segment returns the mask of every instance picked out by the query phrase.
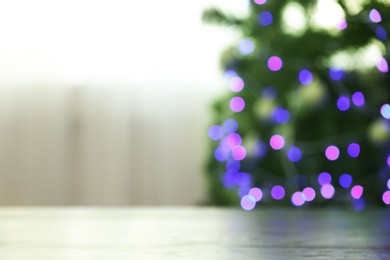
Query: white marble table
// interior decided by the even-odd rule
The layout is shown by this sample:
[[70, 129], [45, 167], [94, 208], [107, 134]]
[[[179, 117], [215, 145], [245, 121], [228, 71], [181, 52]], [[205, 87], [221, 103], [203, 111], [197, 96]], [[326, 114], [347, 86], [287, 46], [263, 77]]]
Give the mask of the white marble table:
[[358, 212], [339, 210], [267, 209], [248, 212], [237, 209], [211, 208], [197, 208], [0, 208], [0, 260], [44, 260], [81, 259], [85, 260], [156, 259], [287, 259], [390, 259], [390, 211], [382, 210]]

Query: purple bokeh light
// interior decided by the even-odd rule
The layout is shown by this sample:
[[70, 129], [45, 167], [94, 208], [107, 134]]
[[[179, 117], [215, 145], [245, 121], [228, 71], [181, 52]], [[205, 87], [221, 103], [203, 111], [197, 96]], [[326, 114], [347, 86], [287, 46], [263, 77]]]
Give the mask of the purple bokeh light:
[[340, 111], [347, 111], [350, 107], [350, 101], [348, 97], [346, 96], [340, 96], [337, 101], [337, 106]]
[[313, 76], [312, 72], [311, 72], [308, 70], [301, 70], [299, 73], [299, 77], [298, 75], [299, 81], [300, 81], [302, 85], [308, 85], [312, 83], [313, 81]]
[[263, 195], [263, 194], [260, 188], [254, 187], [255, 188], [251, 188], [249, 192], [249, 196], [250, 195], [254, 198], [255, 198], [256, 201], [260, 201], [262, 199]]
[[359, 156], [360, 152], [360, 145], [356, 143], [352, 143], [348, 146], [347, 151], [349, 155], [349, 156], [355, 158]]
[[321, 195], [326, 199], [331, 199], [334, 195], [335, 191], [334, 187], [330, 184], [326, 184], [321, 187]]
[[268, 11], [264, 11], [260, 13], [258, 17], [258, 22], [263, 26], [268, 26], [273, 23], [273, 18], [272, 14]]
[[219, 162], [226, 161], [229, 157], [229, 153], [230, 155], [229, 149], [228, 149], [224, 147], [218, 146], [220, 147], [217, 147], [214, 153], [214, 156], [216, 160], [221, 161]]
[[271, 71], [278, 71], [282, 68], [283, 64], [282, 60], [278, 57], [277, 56], [273, 56], [269, 58], [267, 63], [268, 67]]
[[309, 202], [315, 199], [316, 195], [316, 193], [314, 189], [310, 187], [305, 187], [307, 188], [303, 189], [303, 193], [305, 196], [305, 200]]
[[234, 97], [233, 97], [230, 102], [230, 107], [233, 112], [241, 112], [245, 107], [245, 102], [243, 98], [238, 96]]
[[225, 120], [222, 126], [224, 131], [227, 133], [231, 133], [236, 132], [238, 128], [238, 124], [236, 120], [231, 118], [229, 118]]
[[237, 73], [233, 70], [228, 70], [224, 72], [224, 78], [227, 82], [234, 77], [237, 77]]
[[[390, 154], [387, 159], [387, 163], [390, 168]], [[389, 188], [390, 190], [390, 187]]]
[[279, 150], [283, 148], [285, 143], [284, 138], [280, 135], [275, 135], [270, 138], [270, 146], [275, 150]]
[[352, 183], [353, 178], [352, 177], [350, 174], [346, 173], [345, 173], [341, 175], [339, 179], [340, 186], [344, 188], [349, 188]]
[[341, 69], [337, 67], [333, 67], [331, 68], [330, 68], [329, 72], [329, 76], [332, 80], [337, 81], [341, 80], [344, 76], [344, 71]]
[[382, 116], [386, 119], [390, 119], [390, 106], [389, 104], [385, 104], [381, 106], [380, 112]]
[[214, 125], [210, 127], [208, 131], [208, 135], [210, 139], [215, 141], [220, 140], [223, 136], [223, 130], [220, 126], [216, 125]]
[[235, 174], [235, 184], [236, 184], [241, 187], [246, 188], [248, 188], [247, 189], [241, 197], [247, 194], [248, 194], [249, 190], [250, 190], [249, 186], [251, 185], [252, 179], [251, 175], [249, 173], [243, 172], [239, 172]]
[[275, 99], [278, 96], [278, 92], [276, 88], [271, 86], [266, 86], [268, 87], [264, 87], [262, 94], [264, 98], [271, 100]]
[[302, 157], [302, 153], [300, 149], [297, 147], [293, 146], [292, 148], [291, 146], [287, 152], [287, 157], [288, 157], [290, 161], [295, 162], [299, 161]]
[[331, 175], [327, 172], [323, 172], [318, 175], [318, 183], [321, 185], [330, 184], [332, 180], [332, 179]]
[[230, 79], [229, 84], [229, 88], [234, 92], [240, 92], [244, 87], [244, 80], [243, 82], [242, 78], [238, 77], [234, 77]]
[[342, 19], [339, 24], [337, 24], [336, 28], [340, 30], [342, 30], [346, 29], [348, 25], [347, 24], [346, 20], [344, 19]]
[[278, 185], [277, 185], [273, 187], [271, 191], [271, 196], [276, 200], [280, 200], [284, 198], [285, 194], [285, 190], [282, 186]]
[[255, 207], [256, 203], [255, 197], [254, 199], [253, 196], [249, 195], [246, 195], [241, 198], [241, 207], [245, 210], [251, 210]]
[[289, 111], [285, 109], [280, 107], [276, 107], [273, 111], [271, 116], [274, 122], [281, 124], [287, 123], [290, 119], [290, 115]]
[[222, 182], [224, 186], [225, 187], [229, 189], [233, 189], [236, 185], [236, 178], [237, 172], [235, 171], [231, 171], [229, 170], [223, 175]]
[[390, 178], [387, 183], [387, 186], [389, 190], [390, 188]]
[[266, 0], [254, 0], [255, 3], [259, 5], [262, 5], [266, 3], [268, 1]]
[[372, 9], [369, 14], [369, 17], [372, 22], [377, 23], [381, 22], [382, 20], [380, 13], [375, 9]]
[[355, 106], [359, 107], [364, 105], [365, 101], [365, 100], [364, 96], [362, 92], [355, 92], [352, 96], [352, 102]]
[[232, 133], [227, 136], [226, 141], [227, 145], [232, 148], [233, 147], [240, 145], [242, 143], [242, 139], [240, 135], [236, 133]]
[[384, 41], [387, 40], [387, 34], [384, 28], [380, 26], [376, 29], [376, 37], [380, 40]]
[[251, 40], [247, 39], [244, 39], [239, 43], [238, 47], [239, 51], [244, 55], [248, 55], [252, 53], [254, 49], [254, 44]]
[[291, 201], [294, 206], [302, 206], [305, 202], [306, 197], [305, 196], [302, 192], [296, 191], [298, 192], [293, 193], [292, 198], [291, 196]]
[[326, 155], [327, 159], [333, 161], [338, 159], [340, 153], [339, 149], [335, 146], [332, 145], [332, 146], [327, 147], [325, 153], [325, 157]]
[[233, 159], [238, 160], [236, 161], [240, 161], [243, 160], [246, 156], [246, 149], [242, 146], [239, 145], [232, 148], [232, 155]]
[[382, 56], [378, 62], [377, 62], [376, 66], [380, 72], [385, 73], [389, 72], [388, 71], [388, 64], [385, 58], [383, 57]]
[[351, 192], [351, 196], [355, 199], [360, 199], [363, 193], [363, 187], [359, 185], [354, 185], [356, 186], [352, 187]]
[[390, 205], [390, 191], [386, 191], [385, 193], [384, 191], [382, 198], [383, 202], [387, 205]]
[[226, 169], [229, 171], [239, 171], [241, 166], [240, 162], [236, 160], [232, 159], [229, 159], [226, 163]]

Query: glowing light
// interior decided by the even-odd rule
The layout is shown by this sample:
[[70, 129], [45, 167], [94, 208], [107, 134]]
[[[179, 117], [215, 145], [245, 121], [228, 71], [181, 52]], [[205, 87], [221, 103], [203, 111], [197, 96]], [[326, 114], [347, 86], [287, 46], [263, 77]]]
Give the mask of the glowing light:
[[380, 14], [376, 9], [372, 9], [369, 14], [369, 18], [370, 18], [372, 22], [377, 23], [381, 22], [382, 19]]
[[285, 190], [282, 186], [278, 185], [277, 185], [273, 187], [271, 191], [271, 196], [276, 200], [280, 200], [284, 198], [285, 194]]
[[[390, 167], [390, 156], [388, 156], [387, 161], [388, 166]], [[389, 188], [390, 190], [390, 187]]]
[[221, 161], [219, 162], [226, 161], [229, 157], [229, 150], [227, 148], [219, 146], [220, 147], [217, 147], [214, 153], [214, 156], [216, 160]]
[[352, 143], [348, 146], [347, 151], [349, 155], [349, 156], [355, 158], [359, 156], [360, 152], [360, 145], [356, 143]]
[[382, 199], [385, 204], [388, 205], [390, 204], [390, 191], [387, 191], [383, 193]]
[[227, 171], [224, 175], [222, 179], [223, 186], [229, 189], [233, 189], [236, 186], [235, 179], [236, 172], [234, 171]]
[[275, 135], [271, 137], [270, 142], [270, 146], [275, 150], [279, 150], [283, 148], [285, 143], [284, 138], [280, 135]]
[[229, 84], [229, 88], [234, 92], [240, 92], [244, 87], [244, 81], [239, 77], [234, 77], [230, 79]]
[[245, 210], [251, 210], [255, 207], [256, 203], [255, 197], [254, 199], [253, 196], [249, 195], [246, 195], [241, 198], [241, 207]]
[[245, 107], [245, 102], [243, 98], [241, 97], [235, 96], [237, 97], [233, 97], [230, 102], [230, 107], [232, 111], [237, 112], [241, 112]]
[[248, 55], [252, 53], [254, 49], [254, 44], [251, 40], [247, 39], [242, 39], [244, 40], [240, 41], [238, 48], [240, 52], [244, 55]]
[[384, 57], [381, 57], [379, 61], [376, 64], [376, 66], [380, 72], [384, 73], [388, 72], [388, 64]]
[[301, 192], [298, 191], [294, 193], [293, 194], [291, 198], [291, 201], [294, 206], [300, 206], [304, 204], [305, 202], [305, 195]]
[[387, 34], [384, 28], [380, 26], [376, 29], [376, 37], [380, 40], [384, 41], [387, 40]]
[[236, 160], [232, 159], [231, 159], [227, 161], [226, 165], [226, 169], [229, 171], [239, 171], [241, 166], [240, 162]]
[[232, 148], [233, 147], [240, 145], [242, 143], [242, 139], [240, 135], [236, 133], [232, 133], [228, 135], [226, 141], [227, 145]]
[[223, 136], [223, 131], [221, 127], [217, 125], [214, 125], [210, 127], [208, 131], [208, 135], [210, 139], [216, 141], [216, 140], [220, 140]]
[[244, 196], [248, 195], [248, 193], [250, 189], [250, 187], [248, 186], [241, 186], [238, 190], [237, 192], [238, 196], [238, 197], [242, 199]]
[[226, 81], [230, 81], [233, 77], [237, 77], [237, 73], [235, 71], [231, 70], [227, 70], [226, 72], [225, 70], [224, 77]]
[[251, 175], [248, 173], [244, 172], [240, 172], [235, 174], [235, 183], [241, 187], [242, 187], [244, 191], [242, 196], [239, 197], [241, 197], [247, 194], [248, 194], [249, 190], [250, 190], [249, 185], [251, 184], [252, 180]]
[[321, 187], [321, 195], [326, 199], [331, 199], [334, 195], [335, 191], [334, 187], [330, 184], [326, 184]]
[[255, 145], [254, 149], [255, 155], [257, 158], [261, 158], [265, 156], [267, 152], [267, 147], [266, 143], [262, 141], [258, 141]]
[[283, 64], [282, 60], [278, 57], [277, 56], [273, 56], [268, 59], [268, 64], [267, 62], [268, 68], [272, 71], [278, 71], [282, 68]]
[[362, 199], [356, 199], [358, 200], [354, 200], [352, 203], [352, 205], [355, 211], [360, 211], [364, 209], [366, 202]]
[[233, 159], [238, 160], [236, 161], [240, 161], [243, 160], [246, 156], [246, 149], [242, 146], [239, 145], [232, 148], [232, 155]]
[[386, 119], [390, 119], [390, 106], [389, 104], [386, 104], [382, 105], [382, 106], [380, 110], [381, 115]]
[[266, 0], [254, 0], [255, 3], [259, 5], [262, 5], [266, 3]]
[[325, 157], [326, 155], [327, 159], [333, 161], [338, 159], [340, 153], [338, 148], [335, 146], [330, 146], [326, 149], [325, 153]]
[[313, 74], [308, 70], [301, 70], [299, 73], [299, 81], [304, 85], [308, 85], [312, 83], [313, 79]]
[[289, 111], [285, 109], [280, 107], [276, 107], [273, 111], [271, 116], [274, 121], [281, 124], [287, 123], [290, 119], [290, 115]]
[[323, 172], [319, 174], [318, 179], [318, 183], [321, 185], [330, 184], [332, 180], [332, 178], [330, 174], [326, 172]]
[[238, 128], [238, 124], [236, 120], [231, 118], [229, 118], [225, 120], [222, 126], [224, 131], [227, 133], [231, 133], [236, 132]]
[[364, 96], [362, 92], [355, 92], [352, 96], [352, 102], [354, 105], [359, 107], [364, 105], [365, 101], [365, 100]]
[[363, 187], [359, 185], [354, 185], [356, 186], [352, 187], [351, 192], [351, 196], [355, 199], [360, 199], [363, 193]]
[[330, 68], [329, 72], [329, 76], [332, 80], [337, 81], [341, 80], [344, 76], [344, 72], [340, 68], [334, 67], [332, 68]]
[[290, 148], [289, 149], [287, 152], [287, 157], [288, 157], [290, 161], [295, 162], [299, 161], [302, 157], [302, 153], [300, 149], [297, 147], [294, 146]]
[[255, 187], [251, 189], [250, 188], [249, 195], [251, 195], [256, 201], [260, 201], [262, 199], [263, 195], [262, 191], [260, 191], [262, 190], [256, 187]]
[[269, 26], [273, 21], [273, 17], [271, 13], [267, 11], [264, 11], [259, 14], [258, 19], [259, 23], [263, 26]]
[[305, 196], [305, 200], [309, 202], [315, 199], [316, 195], [316, 193], [314, 189], [310, 187], [305, 187], [307, 188], [303, 189], [303, 193]]
[[387, 183], [387, 186], [390, 190], [390, 178]]
[[340, 24], [337, 24], [336, 28], [340, 30], [342, 30], [346, 29], [348, 25], [347, 24], [346, 20], [344, 19], [340, 19], [342, 20], [338, 23]]
[[271, 100], [275, 99], [278, 95], [278, 92], [276, 88], [271, 86], [268, 86], [264, 88], [262, 94], [264, 98]]
[[350, 102], [348, 97], [346, 96], [340, 96], [337, 101], [337, 106], [340, 111], [347, 111], [350, 107]]
[[341, 175], [339, 179], [340, 186], [344, 188], [349, 188], [352, 183], [352, 176], [349, 174], [345, 173]]

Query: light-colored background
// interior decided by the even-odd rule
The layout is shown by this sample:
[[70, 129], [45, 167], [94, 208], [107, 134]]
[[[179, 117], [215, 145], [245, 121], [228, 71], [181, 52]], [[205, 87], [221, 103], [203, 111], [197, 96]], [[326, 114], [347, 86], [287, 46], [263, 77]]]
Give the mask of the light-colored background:
[[203, 177], [203, 162], [207, 155], [207, 128], [211, 122], [210, 111], [211, 100], [226, 89], [219, 68], [219, 56], [222, 50], [237, 38], [237, 33], [201, 23], [201, 14], [205, 7], [216, 5], [236, 13], [245, 13], [245, 1], [202, 0], [192, 1], [170, 0], [163, 1], [77, 0], [58, 1], [44, 0], [0, 0], [0, 205], [179, 205], [199, 203], [205, 199], [205, 185]]

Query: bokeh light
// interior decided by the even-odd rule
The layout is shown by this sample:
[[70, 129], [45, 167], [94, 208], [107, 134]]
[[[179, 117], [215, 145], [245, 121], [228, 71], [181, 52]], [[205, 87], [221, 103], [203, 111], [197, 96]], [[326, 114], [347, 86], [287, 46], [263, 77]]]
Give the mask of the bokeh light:
[[390, 188], [390, 178], [387, 183], [387, 186], [389, 190]]
[[292, 147], [290, 147], [287, 152], [287, 157], [288, 157], [290, 161], [295, 162], [299, 161], [302, 157], [302, 153], [300, 149], [298, 147], [294, 146]]
[[299, 81], [300, 81], [302, 85], [308, 85], [312, 83], [313, 81], [313, 74], [308, 70], [301, 70], [299, 73]]
[[376, 9], [372, 9], [369, 14], [369, 17], [372, 22], [377, 23], [381, 22], [382, 19], [380, 14]]
[[244, 55], [248, 55], [252, 53], [254, 49], [254, 44], [251, 40], [247, 39], [242, 39], [244, 40], [241, 40], [238, 46], [239, 51]]
[[263, 195], [263, 194], [260, 188], [254, 187], [255, 188], [251, 188], [249, 192], [249, 196], [250, 194], [256, 201], [260, 201], [262, 199]]
[[243, 160], [246, 156], [246, 149], [242, 146], [239, 145], [232, 148], [232, 155], [233, 159], [238, 160], [236, 161], [240, 161]]
[[287, 123], [290, 119], [290, 115], [289, 111], [285, 109], [280, 107], [276, 107], [272, 112], [272, 114], [271, 116], [273, 120], [274, 121], [281, 124]]
[[240, 162], [236, 160], [232, 159], [231, 159], [226, 162], [226, 169], [229, 171], [239, 171], [241, 166]]
[[335, 191], [334, 187], [330, 184], [324, 184], [321, 188], [321, 195], [326, 199], [331, 199], [334, 195]]
[[356, 186], [352, 187], [351, 192], [351, 196], [355, 199], [360, 199], [363, 193], [363, 187], [359, 185], [354, 185]]
[[383, 193], [382, 199], [385, 204], [388, 205], [390, 204], [390, 191], [387, 191]]
[[366, 204], [365, 200], [363, 199], [357, 199], [352, 202], [352, 206], [355, 211], [360, 211], [364, 209]]
[[342, 30], [346, 29], [348, 25], [347, 24], [347, 23], [345, 19], [343, 19], [337, 24], [336, 28], [340, 30]]
[[266, 0], [254, 0], [255, 3], [259, 5], [265, 4], [266, 2]]
[[318, 175], [318, 183], [321, 185], [330, 184], [332, 180], [332, 179], [331, 175], [327, 172], [323, 172]]
[[229, 84], [229, 88], [234, 92], [240, 92], [244, 87], [244, 80], [243, 82], [242, 78], [238, 77], [234, 77], [230, 79]]
[[344, 76], [344, 71], [341, 69], [337, 67], [333, 67], [331, 68], [330, 68], [329, 72], [329, 76], [332, 80], [337, 81], [341, 80]]
[[208, 131], [208, 135], [210, 139], [216, 141], [216, 140], [220, 140], [223, 136], [223, 130], [220, 126], [216, 125], [214, 125], [210, 127]]
[[284, 198], [285, 194], [285, 190], [282, 186], [278, 185], [277, 185], [273, 187], [271, 191], [271, 196], [276, 200], [280, 200]]
[[238, 124], [236, 120], [231, 118], [229, 118], [225, 120], [222, 126], [224, 131], [227, 133], [232, 133], [237, 131], [238, 129]]
[[365, 101], [365, 100], [364, 96], [362, 92], [355, 92], [352, 96], [352, 102], [355, 106], [359, 107], [364, 105]]
[[275, 150], [279, 150], [283, 148], [285, 143], [284, 138], [280, 135], [273, 135], [270, 139], [270, 146]]
[[267, 86], [266, 88], [265, 86], [262, 92], [263, 97], [267, 99], [272, 100], [276, 98], [278, 96], [278, 92], [276, 88], [271, 86]]
[[380, 72], [384, 73], [388, 72], [388, 64], [384, 57], [381, 57], [379, 61], [377, 62], [376, 66]]
[[390, 119], [390, 106], [389, 104], [386, 104], [382, 105], [382, 106], [380, 110], [381, 115], [386, 119]]
[[240, 145], [242, 143], [242, 139], [240, 135], [236, 133], [232, 133], [227, 136], [226, 141], [227, 145], [232, 148], [233, 147]]
[[338, 148], [337, 147], [332, 145], [332, 146], [327, 147], [325, 153], [325, 157], [326, 155], [327, 159], [333, 161], [338, 159], [340, 153]]
[[282, 60], [278, 57], [277, 56], [273, 56], [269, 58], [267, 63], [268, 67], [271, 71], [278, 71], [282, 68], [283, 64]]
[[310, 187], [305, 187], [307, 188], [303, 189], [303, 193], [305, 196], [305, 200], [309, 202], [315, 199], [316, 195], [316, 193], [314, 189]]
[[242, 197], [247, 196], [250, 189], [250, 187], [246, 185], [247, 186], [243, 185], [241, 186], [240, 186], [237, 192], [239, 198], [244, 198]]
[[305, 195], [301, 192], [298, 191], [294, 193], [293, 194], [291, 198], [291, 201], [294, 206], [300, 206], [304, 204], [305, 202]]
[[376, 29], [376, 37], [380, 40], [384, 41], [387, 40], [387, 34], [384, 28], [380, 26]]
[[267, 153], [268, 149], [266, 143], [262, 141], [258, 141], [258, 143], [257, 141], [254, 147], [254, 153], [257, 158], [261, 158], [265, 156]]
[[232, 111], [237, 112], [241, 112], [245, 107], [245, 102], [243, 98], [241, 97], [235, 96], [237, 97], [233, 97], [230, 102], [230, 107]]
[[269, 26], [273, 21], [273, 17], [271, 13], [267, 11], [264, 11], [260, 13], [258, 17], [258, 22], [263, 26]]
[[229, 153], [230, 155], [229, 149], [228, 149], [224, 147], [218, 146], [220, 147], [217, 147], [214, 153], [214, 156], [216, 160], [221, 161], [219, 162], [226, 161], [229, 157]]
[[340, 96], [337, 101], [337, 106], [340, 111], [347, 111], [350, 107], [350, 102], [348, 97], [346, 96]]
[[233, 70], [228, 70], [224, 72], [224, 78], [228, 83], [233, 77], [237, 77], [237, 73]]
[[350, 174], [346, 173], [345, 173], [341, 175], [339, 179], [340, 186], [344, 188], [349, 188], [352, 183], [353, 178], [352, 177]]
[[[390, 168], [390, 154], [387, 159], [387, 163]], [[389, 188], [390, 190], [390, 187]]]
[[360, 152], [360, 145], [356, 143], [352, 143], [348, 146], [347, 151], [349, 155], [349, 156], [355, 158], [359, 156]]
[[241, 198], [241, 207], [245, 210], [251, 210], [255, 207], [256, 203], [256, 201], [254, 197], [250, 195], [246, 195]]
[[250, 190], [249, 186], [251, 185], [252, 179], [251, 175], [249, 173], [245, 172], [239, 172], [235, 174], [235, 183], [239, 186], [246, 189], [241, 197], [247, 194], [248, 194], [249, 190]]

